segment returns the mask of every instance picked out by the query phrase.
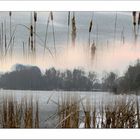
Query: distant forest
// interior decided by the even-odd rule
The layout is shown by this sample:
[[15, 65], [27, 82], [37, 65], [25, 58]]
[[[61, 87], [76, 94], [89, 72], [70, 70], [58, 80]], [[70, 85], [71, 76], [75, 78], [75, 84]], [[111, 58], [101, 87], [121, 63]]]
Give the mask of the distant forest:
[[8, 72], [0, 76], [0, 88], [7, 89], [11, 89], [30, 90], [62, 90], [75, 91], [73, 90], [82, 91], [90, 91], [94, 89], [99, 89], [98, 84], [96, 86], [96, 80], [97, 82], [96, 75], [94, 72], [89, 72], [87, 75], [83, 70], [77, 69], [72, 70], [74, 71], [67, 70], [63, 72], [64, 71], [56, 70], [55, 68], [51, 68], [47, 70], [46, 70], [45, 74], [42, 74], [40, 69], [38, 67], [34, 66], [26, 66], [18, 64], [15, 69], [14, 71]]
[[115, 73], [114, 72], [106, 73], [100, 81], [97, 77], [97, 74], [94, 72], [86, 72], [83, 70], [79, 69], [67, 70], [63, 71], [57, 70], [54, 68], [47, 69], [43, 75], [38, 67], [34, 66], [26, 66], [19, 64], [15, 66], [15, 70], [5, 73], [0, 76], [0, 88], [4, 89], [25, 90], [54, 90], [75, 91], [107, 91], [117, 93], [121, 93], [138, 92], [140, 88], [140, 62], [138, 59], [137, 62], [134, 66], [130, 65], [124, 75], [120, 77]]

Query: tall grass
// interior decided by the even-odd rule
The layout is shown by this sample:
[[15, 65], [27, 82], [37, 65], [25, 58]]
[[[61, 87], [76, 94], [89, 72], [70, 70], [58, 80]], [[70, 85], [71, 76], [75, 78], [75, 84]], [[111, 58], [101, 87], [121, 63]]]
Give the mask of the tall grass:
[[32, 97], [28, 102], [27, 98], [20, 100], [22, 101], [18, 101], [12, 96], [8, 97], [4, 97], [3, 100], [1, 109], [0, 113], [1, 117], [1, 127], [4, 128], [39, 128], [39, 118], [38, 101], [34, 107]]
[[57, 125], [56, 126], [56, 127], [65, 128], [78, 128], [79, 124], [79, 106], [78, 102], [77, 97], [69, 96], [65, 97], [64, 95], [61, 99], [62, 99], [61, 103], [59, 105], [59, 113], [58, 111], [59, 117], [59, 121]]
[[[58, 110], [52, 115], [51, 113], [47, 121], [52, 121], [54, 125], [51, 126], [54, 128], [108, 128], [139, 128], [140, 126], [139, 113], [139, 102], [137, 97], [136, 100], [129, 98], [119, 98], [113, 101], [113, 100], [108, 103], [105, 104], [104, 102], [98, 103], [95, 104], [91, 99], [90, 97], [88, 98], [72, 95], [62, 95], [59, 99], [59, 101], [55, 104], [58, 106]], [[22, 100], [17, 99], [13, 96], [7, 96], [3, 98], [2, 103], [0, 106], [0, 127], [3, 128], [38, 128], [42, 127], [40, 122], [44, 122], [46, 121], [41, 119], [41, 113], [40, 115], [41, 106], [39, 106], [39, 104], [38, 100], [34, 100], [33, 97], [27, 98], [28, 97], [20, 99]], [[47, 111], [42, 114], [47, 113]], [[54, 118], [59, 118], [55, 120]], [[51, 99], [48, 100], [52, 101]]]
[[[73, 104], [70, 99], [68, 100], [64, 100], [62, 104], [61, 105], [61, 109], [58, 110], [62, 113], [60, 114], [60, 119], [58, 124], [57, 127], [66, 128], [80, 128], [80, 123], [84, 124], [83, 125], [82, 128], [137, 128], [139, 124], [139, 114], [137, 110], [138, 106], [138, 105], [135, 100], [131, 99], [123, 98], [125, 99], [120, 99], [115, 101], [115, 103], [108, 104], [104, 105], [102, 102], [99, 108], [96, 106], [91, 104], [91, 102], [89, 99], [85, 99], [87, 100], [83, 102], [81, 99], [79, 103], [77, 98], [77, 102], [73, 102]], [[75, 121], [75, 125], [73, 125], [74, 123]], [[100, 107], [101, 109], [101, 110], [99, 109]], [[74, 116], [74, 121], [73, 119]], [[81, 107], [80, 105], [81, 103]]]

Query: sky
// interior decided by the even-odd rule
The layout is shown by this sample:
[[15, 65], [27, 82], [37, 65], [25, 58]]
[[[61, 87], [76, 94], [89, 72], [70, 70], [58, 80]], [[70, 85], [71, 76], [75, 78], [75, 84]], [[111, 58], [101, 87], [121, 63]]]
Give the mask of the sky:
[[[99, 72], [108, 71], [115, 71], [121, 74], [125, 72], [129, 64], [134, 64], [140, 55], [140, 49], [139, 45], [140, 41], [138, 35], [137, 43], [134, 43], [134, 33], [132, 21], [132, 12], [75, 12], [76, 20], [76, 44], [74, 49], [71, 43], [71, 24], [70, 26], [68, 35], [68, 25], [67, 20], [68, 16], [68, 12], [53, 12], [54, 20], [53, 20], [55, 36], [56, 58], [52, 58], [48, 51], [45, 52], [45, 57], [43, 54], [46, 29], [49, 12], [37, 12], [37, 25], [36, 27], [38, 36], [36, 48], [37, 52], [35, 61], [30, 60], [26, 57], [27, 58], [23, 57], [23, 41], [25, 46], [25, 53], [28, 49], [29, 30], [22, 26], [18, 26], [14, 35], [15, 36], [15, 40], [13, 48], [13, 54], [12, 59], [8, 56], [4, 58], [4, 62], [1, 62], [1, 71], [5, 71], [10, 70], [11, 66], [18, 63], [36, 65], [43, 69], [49, 68], [54, 66], [59, 69], [66, 69], [81, 68], [87, 70], [91, 70]], [[13, 32], [17, 24], [23, 24], [30, 28], [31, 18], [31, 12], [12, 12], [12, 32]], [[93, 61], [91, 61], [90, 47], [88, 45], [89, 34], [88, 31], [89, 25], [91, 18], [93, 22], [93, 27], [91, 33], [91, 43], [94, 41], [96, 45], [96, 51], [95, 56]], [[0, 23], [6, 21], [7, 43], [9, 39], [10, 24], [9, 12], [0, 12]], [[48, 30], [47, 46], [54, 55], [53, 35], [53, 31], [52, 24], [51, 21]], [[124, 43], [122, 42], [121, 37], [122, 31], [124, 35]], [[115, 33], [115, 20], [116, 18], [116, 36]], [[71, 12], [71, 18], [73, 13]]]

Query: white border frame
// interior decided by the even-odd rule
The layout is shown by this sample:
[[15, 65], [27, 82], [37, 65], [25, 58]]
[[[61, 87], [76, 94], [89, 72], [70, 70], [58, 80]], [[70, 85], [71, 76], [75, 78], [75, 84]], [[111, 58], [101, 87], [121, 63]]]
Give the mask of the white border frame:
[[84, 140], [93, 139], [108, 139], [106, 140], [115, 139], [128, 139], [126, 140], [132, 139], [130, 140], [139, 139], [140, 137], [140, 129], [1, 129], [0, 132], [0, 139], [12, 139], [16, 140], [25, 139], [34, 139], [32, 140], [39, 139], [55, 139], [64, 140], [69, 139], [67, 140], [74, 139]]
[[24, 1], [18, 0], [20, 1], [0, 1], [0, 11], [140, 11], [140, 1], [134, 1], [136, 0], [130, 1], [107, 1], [102, 0], [100, 1], [91, 1], [87, 0], [83, 1], [76, 1], [78, 0], [72, 1], [61, 1], [63, 0], [57, 1], [59, 0], [53, 1]]

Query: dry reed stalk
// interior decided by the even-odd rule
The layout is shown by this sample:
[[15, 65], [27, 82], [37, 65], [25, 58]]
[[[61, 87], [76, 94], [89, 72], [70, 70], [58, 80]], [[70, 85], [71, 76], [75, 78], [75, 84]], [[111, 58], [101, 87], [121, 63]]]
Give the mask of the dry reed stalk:
[[89, 111], [87, 111], [82, 101], [81, 100], [82, 109], [83, 107], [84, 117], [84, 126], [85, 128], [89, 128], [89, 124], [90, 126], [89, 122], [90, 118], [89, 115]]
[[5, 40], [4, 38], [5, 42], [5, 54], [6, 56], [7, 45], [7, 41], [6, 28], [6, 21], [4, 21], [4, 34]]
[[15, 106], [14, 105], [14, 101], [13, 97], [9, 97], [12, 99], [9, 99], [8, 104], [7, 108], [8, 106], [8, 128], [14, 128], [15, 126], [15, 122], [14, 117], [15, 113], [14, 110], [15, 112], [14, 108]]
[[67, 40], [67, 48], [69, 45], [69, 34], [70, 30], [69, 32], [70, 28], [70, 20], [71, 14], [69, 10], [68, 15], [68, 27]]
[[[36, 101], [36, 105], [34, 108], [33, 104], [33, 100], [32, 99], [27, 101], [27, 98], [20, 100], [22, 101], [18, 101], [13, 97], [15, 96], [8, 96], [3, 98], [3, 102], [0, 114], [1, 120], [1, 127], [6, 128], [31, 128], [36, 127], [34, 128], [39, 128], [39, 114], [38, 101]], [[33, 111], [35, 107], [36, 109], [37, 110]]]
[[77, 97], [67, 96], [68, 97], [64, 96], [62, 97], [61, 98], [61, 105], [59, 107], [59, 123], [55, 126], [58, 127], [60, 126], [62, 128], [78, 128], [79, 126], [79, 101], [80, 101], [82, 100], [77, 101], [79, 100], [74, 99]]
[[135, 105], [134, 107], [135, 102], [130, 100], [127, 103], [126, 99], [124, 99], [120, 102], [121, 101], [115, 101], [115, 105], [112, 106], [108, 105], [105, 107], [105, 119], [106, 123], [105, 127], [108, 128], [132, 128], [136, 127], [136, 120]]
[[21, 128], [22, 126], [22, 122], [23, 120], [22, 119], [23, 115], [22, 117], [23, 113], [23, 100], [21, 100], [19, 104], [16, 102], [15, 115], [15, 122], [16, 128]]
[[110, 106], [106, 106], [105, 111], [105, 119], [106, 117], [105, 121], [106, 120], [105, 124], [105, 128], [110, 128], [111, 124], [111, 115]]
[[134, 32], [135, 44], [137, 40], [136, 25], [136, 11], [133, 11], [132, 13], [133, 17], [133, 22]]
[[2, 127], [5, 128], [7, 127], [7, 120], [8, 116], [7, 113], [8, 115], [7, 110], [7, 101], [8, 103], [7, 99], [3, 98], [3, 102], [2, 111]]
[[72, 24], [72, 34], [71, 32], [72, 40], [72, 46], [75, 47], [76, 33], [76, 26], [75, 13], [73, 11]]
[[94, 104], [93, 111], [93, 115], [92, 120], [93, 118], [92, 122], [93, 124], [93, 128], [96, 128], [96, 118], [97, 120], [96, 115], [96, 108]]
[[122, 44], [125, 44], [125, 40], [124, 31], [124, 25], [121, 32], [121, 40]]
[[50, 17], [52, 22], [52, 26], [53, 36], [54, 50], [55, 56], [56, 58], [56, 51], [55, 38], [55, 33], [53, 20], [54, 20], [53, 12], [51, 11], [50, 13]]
[[136, 97], [136, 102], [137, 112], [137, 116], [138, 128], [140, 128], [140, 119], [139, 114], [140, 116], [139, 111], [139, 104], [138, 97]]
[[21, 111], [20, 113], [21, 109], [21, 105], [20, 107], [17, 102], [16, 102], [12, 96], [10, 97], [8, 97], [4, 98], [3, 103], [2, 115], [1, 113], [2, 117], [2, 127], [5, 128], [17, 128], [21, 127], [21, 120], [20, 115], [21, 117]]
[[[11, 20], [12, 16], [12, 12], [10, 10], [9, 14], [10, 20], [10, 29], [9, 36], [11, 40], [12, 34], [12, 25]], [[12, 59], [12, 45], [8, 46], [10, 47], [10, 51], [11, 61]]]
[[4, 36], [3, 31], [3, 21], [1, 24], [1, 33], [2, 41], [1, 39], [2, 51], [2, 57], [3, 55], [3, 40]]
[[116, 11], [115, 19], [114, 32], [114, 45], [116, 41], [116, 34], [117, 22], [117, 13]]
[[97, 25], [96, 32], [96, 46], [98, 46], [99, 34], [99, 28], [97, 23], [96, 27]]
[[34, 61], [34, 56], [35, 52], [34, 45], [34, 31], [33, 18], [33, 14], [31, 11], [31, 15], [30, 28], [30, 47], [31, 55], [30, 53], [31, 57], [30, 55], [31, 59], [31, 63], [35, 62]]
[[36, 57], [36, 28], [37, 16], [37, 12], [34, 12], [34, 54]]
[[9, 14], [10, 20], [10, 33], [9, 31], [10, 35], [10, 39], [11, 37], [11, 31], [12, 33], [11, 28], [12, 30], [11, 25], [11, 20], [12, 12], [10, 10]]
[[134, 11], [132, 12], [133, 16], [133, 26], [136, 26], [136, 11]]
[[73, 96], [71, 99], [72, 103], [71, 101], [71, 107], [70, 105], [71, 109], [69, 110], [72, 110], [73, 114], [71, 117], [71, 127], [74, 128], [78, 128], [79, 126], [79, 104], [77, 104], [78, 98], [77, 96]]
[[86, 99], [86, 108], [84, 112], [85, 112], [85, 128], [91, 128], [91, 114], [90, 116], [91, 111], [91, 107], [89, 99]]
[[23, 59], [25, 56], [25, 48], [24, 41], [22, 42], [23, 46]]
[[34, 50], [33, 37], [33, 25], [31, 25], [30, 28], [30, 33], [31, 41], [30, 39], [31, 43], [30, 41], [31, 48], [32, 53]]
[[3, 34], [3, 21], [1, 24], [1, 33], [0, 31], [1, 37], [1, 64], [3, 67], [3, 61], [4, 57], [3, 59], [4, 54], [3, 43], [3, 37], [4, 39]]
[[104, 117], [105, 114], [104, 111], [105, 110], [103, 105], [103, 101], [102, 100], [101, 109], [101, 128], [105, 128]]
[[36, 107], [35, 118], [35, 128], [39, 128], [39, 105], [37, 100], [36, 102], [36, 106], [35, 109]]
[[[0, 35], [0, 58], [2, 58], [2, 46], [1, 43], [2, 45], [1, 40], [1, 34]], [[1, 29], [0, 28], [0, 33], [1, 33]]]
[[91, 20], [89, 24], [89, 44], [88, 42], [89, 45], [88, 46], [90, 47], [90, 36], [92, 29], [93, 23], [91, 18]]
[[45, 51], [47, 43], [48, 31], [48, 29], [50, 21], [50, 13], [47, 20], [46, 29], [45, 38], [44, 45], [43, 58], [44, 60]]
[[30, 36], [29, 34], [28, 43], [28, 48], [27, 46], [28, 50], [28, 61], [30, 57]]
[[[66, 108], [66, 110], [65, 115], [66, 113], [65, 117], [69, 115], [71, 111], [70, 105], [71, 103], [69, 94], [66, 98], [66, 104], [65, 102]], [[70, 117], [68, 118], [67, 119], [65, 123], [65, 127], [70, 128], [71, 126], [70, 121]]]
[[32, 128], [33, 126], [33, 103], [32, 98], [28, 104], [27, 100], [25, 100], [25, 104], [24, 115], [24, 128]]
[[138, 20], [138, 24], [137, 22], [138, 26], [137, 33], [139, 33], [140, 20], [140, 13], [139, 11]]
[[[1, 44], [2, 40], [1, 37], [2, 39], [1, 32], [1, 27], [0, 29], [0, 49], [3, 49], [2, 48], [2, 42]], [[0, 53], [1, 53], [3, 52], [0, 50], [1, 52]], [[1, 55], [2, 55], [3, 54], [1, 54]]]
[[64, 120], [65, 116], [65, 104], [64, 95], [61, 95], [61, 105], [59, 99], [58, 102], [59, 103], [58, 106], [58, 112], [59, 118], [59, 122], [60, 122], [62, 123], [58, 123], [60, 124], [56, 126], [58, 127], [59, 125], [61, 128], [65, 128], [65, 121], [61, 121]]

